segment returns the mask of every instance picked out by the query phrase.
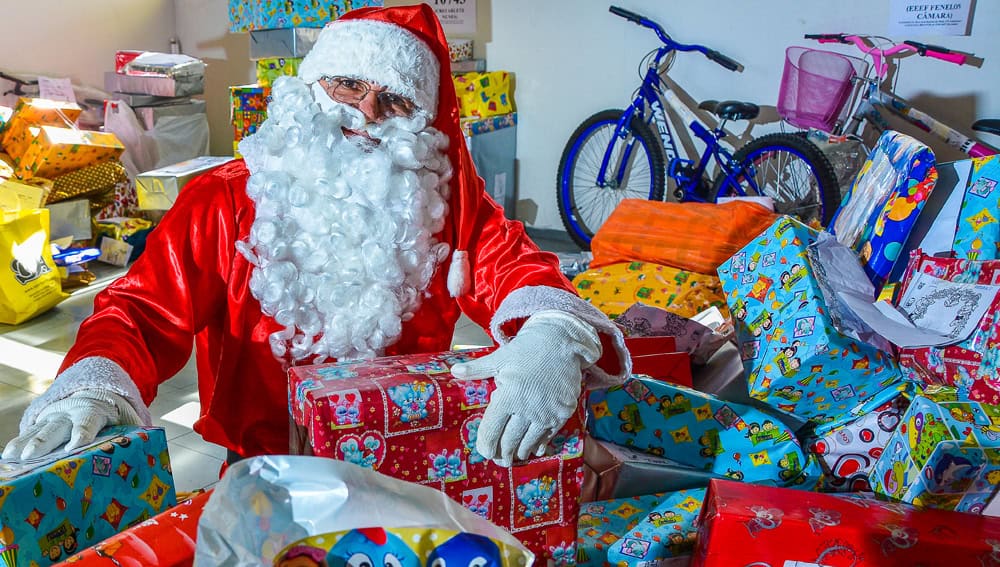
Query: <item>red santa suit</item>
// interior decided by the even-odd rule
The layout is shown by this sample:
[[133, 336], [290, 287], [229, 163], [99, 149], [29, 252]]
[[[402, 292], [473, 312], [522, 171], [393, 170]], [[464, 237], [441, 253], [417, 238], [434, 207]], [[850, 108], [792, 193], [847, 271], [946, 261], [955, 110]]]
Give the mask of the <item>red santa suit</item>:
[[[287, 382], [285, 368], [272, 352], [267, 338], [282, 326], [265, 314], [248, 286], [254, 267], [234, 244], [247, 239], [255, 217], [255, 202], [247, 196], [248, 169], [240, 159], [189, 182], [149, 239], [145, 251], [125, 275], [95, 297], [94, 314], [81, 325], [77, 340], [66, 356], [61, 372], [84, 357], [109, 358], [128, 374], [57, 380], [42, 397], [51, 402], [92, 386], [110, 389], [128, 399], [145, 422], [159, 385], [177, 373], [189, 360], [193, 344], [196, 350], [201, 415], [194, 427], [205, 439], [247, 456], [288, 452]], [[438, 112], [433, 126], [449, 137], [448, 156], [454, 169], [445, 226], [436, 236], [439, 241], [468, 255], [457, 254], [450, 270], [440, 264], [415, 315], [403, 323], [401, 336], [384, 353], [388, 355], [448, 350], [455, 323], [462, 312], [493, 335], [502, 344], [516, 333], [519, 324], [536, 311], [555, 309], [566, 310], [595, 327], [604, 346], [604, 356], [590, 372], [590, 385], [614, 384], [629, 369], [621, 333], [603, 314], [576, 296], [570, 283], [561, 275], [556, 256], [539, 250], [526, 236], [522, 224], [505, 218], [500, 207], [485, 193], [483, 182], [477, 175], [459, 127], [456, 97], [450, 81], [446, 41], [437, 20], [426, 4], [394, 11], [370, 9], [354, 10], [343, 18], [393, 19], [427, 42], [441, 63]], [[27, 410], [24, 420], [31, 424], [42, 402]]]

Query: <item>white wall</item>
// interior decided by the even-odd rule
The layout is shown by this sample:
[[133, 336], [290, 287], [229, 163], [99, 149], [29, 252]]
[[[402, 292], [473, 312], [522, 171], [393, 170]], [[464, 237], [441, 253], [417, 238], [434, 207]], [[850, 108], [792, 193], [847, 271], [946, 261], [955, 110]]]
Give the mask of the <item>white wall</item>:
[[[640, 79], [636, 69], [642, 56], [660, 43], [654, 33], [608, 13], [609, 0], [499, 0], [492, 2], [492, 42], [486, 46], [489, 68], [509, 70], [516, 74], [515, 100], [519, 114], [518, 135], [518, 198], [533, 200], [539, 211], [532, 225], [539, 228], [563, 228], [556, 206], [555, 174], [564, 144], [576, 126], [593, 113], [606, 108], [620, 108], [627, 104]], [[742, 99], [765, 105], [775, 105], [786, 46], [818, 44], [801, 39], [804, 33], [835, 33], [886, 34], [888, 19], [888, 0], [770, 0], [766, 2], [748, 2], [744, 0], [617, 0], [616, 4], [660, 22], [676, 41], [708, 45], [744, 64], [744, 73], [732, 73], [696, 54], [680, 54], [670, 75], [695, 99]], [[977, 118], [1000, 117], [1000, 6], [1000, 1], [978, 1], [971, 37], [912, 37], [986, 58], [982, 68], [960, 67], [932, 59], [912, 57], [903, 62], [896, 92], [953, 126], [968, 132], [968, 125]], [[932, 143], [941, 160], [958, 158], [962, 155]], [[754, 127], [757, 134], [776, 129], [775, 123]], [[1000, 139], [984, 135], [983, 140], [1000, 146]], [[534, 209], [521, 206], [518, 212]]]

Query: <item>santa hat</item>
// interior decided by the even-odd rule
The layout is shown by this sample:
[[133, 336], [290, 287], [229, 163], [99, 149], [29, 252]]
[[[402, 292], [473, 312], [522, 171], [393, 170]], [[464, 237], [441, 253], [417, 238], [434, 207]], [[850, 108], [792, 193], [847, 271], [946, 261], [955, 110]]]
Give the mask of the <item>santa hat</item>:
[[484, 184], [477, 174], [459, 124], [459, 111], [455, 90], [451, 79], [450, 57], [445, 35], [436, 14], [427, 4], [388, 8], [363, 8], [351, 11], [326, 26], [300, 65], [298, 75], [309, 84], [325, 76], [345, 76], [374, 82], [410, 99], [429, 115], [434, 127], [447, 135], [450, 141], [448, 155], [454, 169], [449, 200], [450, 223], [454, 231], [454, 250], [448, 276], [448, 288], [453, 298], [466, 293], [471, 285], [471, 272], [467, 251], [474, 229], [475, 209], [480, 202]]

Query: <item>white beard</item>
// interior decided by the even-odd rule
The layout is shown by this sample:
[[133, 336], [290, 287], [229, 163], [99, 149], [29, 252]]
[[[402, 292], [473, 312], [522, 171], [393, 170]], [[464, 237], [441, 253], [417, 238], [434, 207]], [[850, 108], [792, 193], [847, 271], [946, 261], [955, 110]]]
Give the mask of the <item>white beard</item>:
[[281, 361], [292, 364], [309, 359], [317, 363], [330, 358], [349, 360], [379, 356], [400, 337], [403, 322], [412, 318], [427, 290], [437, 265], [449, 255], [449, 246], [433, 237], [443, 228], [452, 169], [447, 156], [448, 137], [426, 125], [426, 118], [394, 119], [366, 128], [381, 143], [376, 146], [359, 137], [345, 137], [341, 128], [365, 129], [364, 118], [356, 109], [332, 101], [320, 90], [316, 95], [298, 78], [284, 77], [275, 82], [267, 119], [254, 135], [239, 144], [250, 173], [246, 193], [256, 204], [256, 215], [248, 239], [235, 245], [254, 265], [249, 288], [264, 312], [285, 328], [269, 337], [272, 352]]

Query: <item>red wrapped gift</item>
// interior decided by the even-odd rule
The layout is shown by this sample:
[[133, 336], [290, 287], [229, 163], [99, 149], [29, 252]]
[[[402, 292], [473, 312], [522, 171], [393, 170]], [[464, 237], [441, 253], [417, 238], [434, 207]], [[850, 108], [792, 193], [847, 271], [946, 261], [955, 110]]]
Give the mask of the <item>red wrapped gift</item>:
[[64, 563], [79, 566], [158, 567], [179, 567], [191, 565], [194, 559], [196, 537], [199, 518], [211, 492], [201, 492], [154, 517], [68, 558]]
[[712, 479], [698, 522], [698, 543], [690, 567], [712, 567], [754, 565], [816, 567], [959, 566], [1000, 565], [1000, 519], [940, 510], [920, 510], [905, 504], [880, 501], [858, 495], [831, 495]]
[[476, 432], [494, 387], [493, 380], [457, 380], [449, 372], [451, 365], [483, 356], [491, 350], [481, 350], [400, 356], [353, 363], [339, 363], [291, 368], [289, 374], [292, 420], [291, 453], [320, 455], [348, 461], [397, 478], [437, 488], [475, 512], [512, 533], [539, 557], [540, 565], [554, 557], [572, 557], [583, 477], [584, 414], [582, 405], [550, 444], [546, 454], [505, 469], [485, 459], [475, 451]]

